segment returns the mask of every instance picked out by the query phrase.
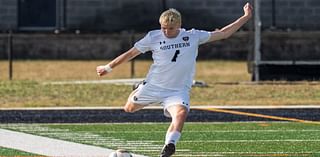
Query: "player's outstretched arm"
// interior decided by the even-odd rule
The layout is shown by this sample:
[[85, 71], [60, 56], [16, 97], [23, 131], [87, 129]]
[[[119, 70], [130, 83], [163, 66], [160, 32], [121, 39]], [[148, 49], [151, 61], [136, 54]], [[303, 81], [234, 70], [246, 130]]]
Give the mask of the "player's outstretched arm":
[[101, 65], [96, 67], [97, 75], [102, 76], [106, 74], [111, 72], [113, 68], [114, 68], [122, 63], [126, 62], [132, 59], [137, 56], [141, 53], [141, 52], [134, 47], [117, 57], [109, 63], [106, 65]]
[[209, 40], [210, 41], [215, 41], [228, 38], [244, 25], [252, 16], [252, 12], [253, 12], [252, 6], [248, 3], [246, 3], [243, 8], [245, 14], [232, 23], [226, 26], [219, 30], [213, 31], [211, 36]]

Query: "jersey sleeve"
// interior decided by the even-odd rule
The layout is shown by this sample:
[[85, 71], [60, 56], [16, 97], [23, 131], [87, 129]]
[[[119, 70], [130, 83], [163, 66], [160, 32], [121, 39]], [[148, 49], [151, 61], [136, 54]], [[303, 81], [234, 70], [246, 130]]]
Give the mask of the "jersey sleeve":
[[134, 44], [134, 47], [140, 51], [142, 53], [144, 53], [151, 50], [150, 45], [151, 41], [150, 32], [141, 39]]
[[203, 44], [207, 42], [209, 41], [207, 40], [209, 40], [211, 36], [211, 32], [202, 30], [194, 30], [194, 33], [198, 36], [199, 40], [199, 45]]

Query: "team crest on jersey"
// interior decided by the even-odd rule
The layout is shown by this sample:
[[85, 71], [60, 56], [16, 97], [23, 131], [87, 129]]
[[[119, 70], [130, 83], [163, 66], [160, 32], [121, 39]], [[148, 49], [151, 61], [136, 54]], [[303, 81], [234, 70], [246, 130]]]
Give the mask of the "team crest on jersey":
[[188, 41], [190, 39], [188, 38], [190, 37], [186, 36], [182, 38], [184, 41]]

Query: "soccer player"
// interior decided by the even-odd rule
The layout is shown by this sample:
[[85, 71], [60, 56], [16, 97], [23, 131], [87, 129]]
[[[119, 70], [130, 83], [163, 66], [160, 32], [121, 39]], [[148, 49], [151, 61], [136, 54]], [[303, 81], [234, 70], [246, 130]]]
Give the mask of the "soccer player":
[[106, 65], [97, 66], [96, 70], [98, 75], [101, 76], [111, 72], [117, 66], [132, 59], [140, 54], [148, 51], [152, 52], [153, 63], [150, 68], [145, 80], [141, 85], [130, 94], [124, 109], [127, 112], [135, 112], [151, 104], [159, 104], [163, 107], [165, 116], [173, 118], [166, 134], [164, 146], [159, 157], [169, 157], [175, 153], [175, 147], [180, 137], [190, 106], [189, 92], [191, 88], [195, 70], [196, 59], [199, 45], [206, 43], [228, 38], [249, 20], [252, 16], [252, 6], [248, 3], [243, 6], [244, 15], [239, 18], [235, 21], [219, 30], [211, 31], [207, 31], [194, 29], [188, 30], [181, 28], [181, 14], [175, 9], [170, 9], [163, 12], [159, 19], [161, 29], [148, 32], [145, 37], [135, 43], [133, 47], [116, 58]]

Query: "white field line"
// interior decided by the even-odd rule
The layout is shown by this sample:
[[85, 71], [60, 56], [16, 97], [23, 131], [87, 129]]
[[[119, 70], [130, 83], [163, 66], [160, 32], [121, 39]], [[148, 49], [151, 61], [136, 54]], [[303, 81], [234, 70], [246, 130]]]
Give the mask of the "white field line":
[[[320, 107], [320, 105], [273, 105], [275, 106], [269, 105], [261, 105], [257, 106], [253, 105], [241, 106], [223, 105], [219, 106], [214, 106], [210, 105], [212, 106], [190, 106], [190, 109], [207, 109], [211, 108], [222, 109], [313, 109], [311, 108], [319, 109]], [[9, 108], [11, 107], [5, 108], [0, 108], [0, 110], [95, 110], [99, 109], [103, 110], [114, 109], [123, 109], [123, 107], [79, 107], [75, 106], [73, 107], [37, 107], [17, 108]], [[143, 109], [157, 109], [161, 110], [164, 109], [160, 106], [148, 106]]]
[[205, 109], [210, 108], [227, 109], [301, 109], [320, 108], [320, 105], [315, 105], [309, 104], [311, 105], [261, 105], [257, 106], [253, 105], [243, 105], [239, 106], [233, 105], [213, 106], [194, 106], [190, 108], [192, 109]]
[[52, 84], [57, 85], [74, 84], [111, 84], [128, 85], [132, 85], [136, 83], [140, 82], [144, 80], [144, 78], [137, 78], [133, 79], [118, 79], [102, 80], [82, 80], [66, 81], [45, 82], [44, 84]]
[[103, 148], [97, 147], [81, 144], [70, 142], [38, 136], [19, 132], [12, 131], [8, 130], [0, 129], [0, 146], [20, 150], [37, 154], [41, 155], [61, 157], [74, 156], [74, 157], [79, 156], [85, 157], [90, 156], [103, 157], [112, 152], [112, 150]]
[[320, 152], [195, 152], [197, 153], [191, 153], [185, 154], [181, 153], [173, 155], [175, 156], [190, 157], [205, 157], [222, 156], [230, 156], [230, 155], [234, 156], [238, 155], [236, 156], [300, 156], [298, 157], [304, 156], [308, 156], [318, 154], [320, 154]]
[[[107, 147], [113, 147], [120, 148], [132, 151], [133, 152], [137, 151], [138, 152], [148, 152], [159, 153], [163, 145], [159, 145], [148, 141], [128, 141], [123, 139], [119, 139], [112, 137], [108, 137], [102, 136], [99, 134], [90, 133], [86, 132], [80, 131], [73, 132], [68, 129], [63, 129], [44, 127], [39, 125], [17, 124], [10, 124], [6, 125], [2, 125], [4, 128], [16, 130], [29, 133], [35, 134], [52, 138], [56, 138], [69, 141], [71, 140], [76, 142], [83, 143], [89, 143], [95, 145]], [[158, 143], [162, 143], [165, 141], [158, 141]], [[191, 151], [189, 150], [184, 150], [187, 151]]]
[[315, 140], [311, 139], [306, 140], [292, 139], [285, 139], [281, 140], [190, 140], [178, 141], [181, 143], [193, 143], [197, 142], [206, 143], [247, 143], [264, 142], [320, 142], [320, 139], [313, 139]]
[[[271, 133], [278, 132], [320, 132], [320, 129], [311, 129], [299, 130], [291, 129], [289, 130], [209, 130], [199, 131], [185, 130], [182, 132], [187, 133], [242, 133], [259, 132], [257, 133], [266, 132], [273, 132]], [[121, 133], [128, 134], [135, 134], [150, 133], [150, 131], [121, 131]], [[152, 133], [164, 133], [164, 131], [152, 131]], [[107, 131], [109, 133], [118, 133], [118, 131]], [[101, 133], [105, 133], [106, 131], [100, 131]]]
[[[173, 156], [190, 157], [205, 157], [224, 156], [300, 156], [298, 157], [304, 156], [308, 156], [318, 154], [320, 154], [320, 152], [178, 152]], [[153, 154], [151, 155], [157, 155], [155, 154], [151, 153]]]
[[[13, 131], [2, 129], [0, 129], [0, 146], [8, 148], [11, 148], [24, 151], [29, 152], [36, 154], [48, 156], [63, 157], [107, 157], [113, 150], [100, 147], [82, 144], [54, 139], [30, 134]], [[134, 157], [145, 157], [140, 155], [134, 155]]]
[[[307, 140], [291, 139], [285, 139], [283, 140], [180, 140], [179, 143], [211, 143], [247, 143], [264, 142], [320, 142], [320, 139], [316, 139], [312, 140], [312, 139]], [[143, 142], [161, 142], [163, 141], [151, 140], [148, 140], [146, 141]], [[139, 143], [133, 143], [131, 144], [136, 144], [140, 146]], [[157, 148], [159, 147], [155, 147], [153, 148]], [[131, 146], [134, 147], [136, 146]]]

